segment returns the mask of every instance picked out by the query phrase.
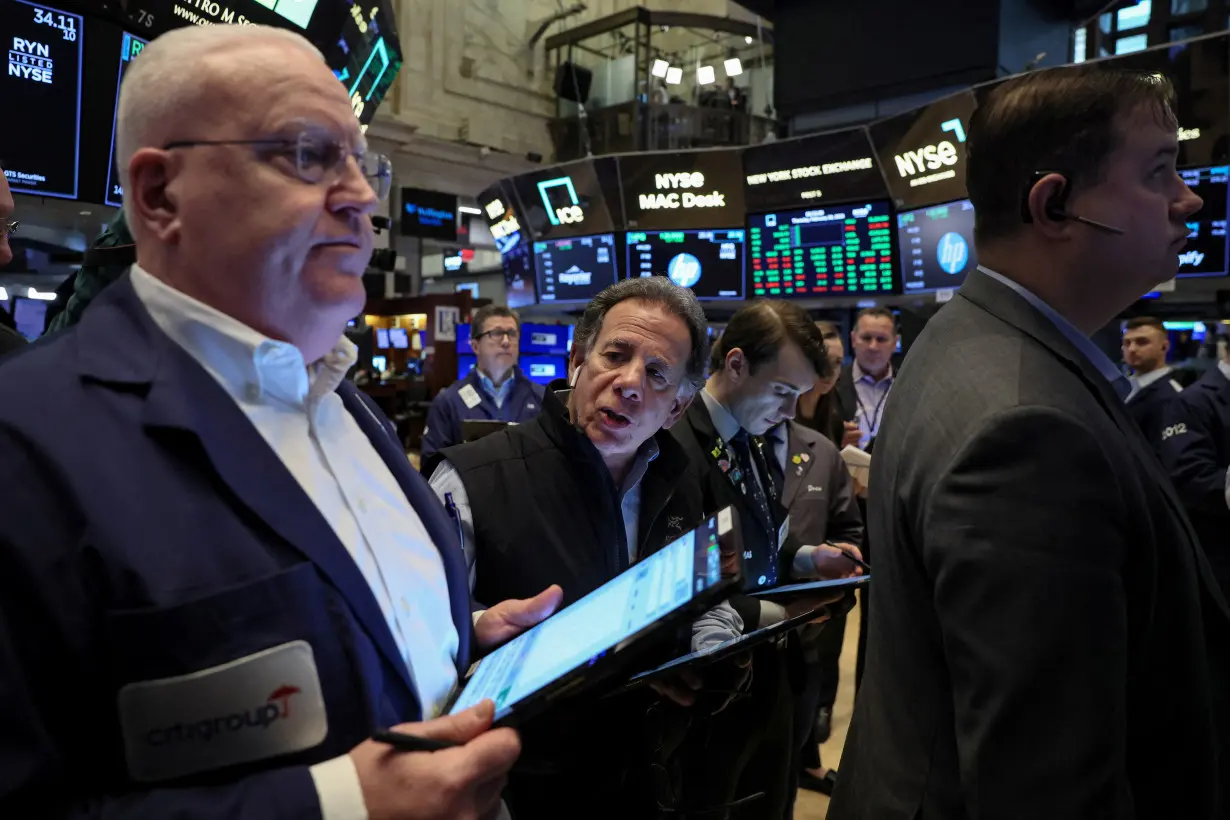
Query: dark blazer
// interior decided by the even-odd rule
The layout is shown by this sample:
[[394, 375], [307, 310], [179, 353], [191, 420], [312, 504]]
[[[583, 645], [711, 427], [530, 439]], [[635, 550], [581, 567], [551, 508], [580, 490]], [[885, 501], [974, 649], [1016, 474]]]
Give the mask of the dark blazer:
[[1230, 463], [1230, 383], [1217, 367], [1212, 367], [1197, 382], [1167, 403], [1154, 443], [1188, 513], [1224, 592], [1230, 595], [1230, 511], [1227, 507], [1225, 493], [1227, 468]]
[[1226, 756], [1230, 614], [1170, 481], [1111, 386], [1055, 326], [1014, 291], [976, 272], [924, 329], [897, 381], [878, 442], [870, 483], [870, 538], [875, 544], [867, 666], [829, 815], [830, 820], [962, 820], [966, 818], [1142, 818], [1202, 820], [1225, 816], [1230, 757]]
[[1168, 405], [1183, 388], [1179, 384], [1171, 374], [1158, 379], [1132, 396], [1126, 403], [1127, 412], [1137, 423], [1148, 442], [1157, 448], [1164, 426], [1164, 413]]
[[[203, 368], [154, 324], [125, 277], [102, 293], [77, 325], [0, 362], [0, 483], [6, 499], [0, 518], [0, 784], [0, 817], [223, 817], [261, 820], [320, 816], [310, 765], [345, 754], [377, 728], [421, 718], [412, 680], [376, 599], [354, 560], [311, 500], [234, 401]], [[267, 649], [306, 642], [316, 668], [328, 734], [300, 751], [176, 778], [138, 781], [127, 762], [119, 691], [128, 685], [179, 677], [251, 658]], [[458, 673], [468, 668], [472, 630], [467, 575], [455, 531], [437, 498], [410, 465], [387, 418], [347, 381], [337, 391], [413, 505], [441, 554], [459, 638]], [[214, 690], [218, 724], [230, 731], [264, 732], [242, 716], [312, 676], [297, 668], [271, 693], [248, 679]], [[196, 715], [170, 715], [170, 726], [196, 726]], [[288, 699], [288, 718], [312, 703]], [[161, 742], [140, 733], [128, 745]]]
[[[717, 464], [711, 453], [717, 434], [705, 403], [698, 395], [692, 402], [683, 418], [671, 429], [671, 433], [682, 446], [690, 461], [696, 465], [701, 475], [705, 514], [709, 515], [728, 505], [735, 505], [739, 515], [745, 551], [743, 565], [744, 578], [752, 584], [772, 564], [776, 561], [778, 584], [790, 583], [790, 566], [802, 543], [791, 533], [778, 550], [777, 542], [779, 529], [787, 514], [784, 508], [773, 510], [774, 521], [766, 521], [755, 503], [738, 491]], [[760, 602], [743, 595], [734, 595], [730, 601], [743, 619], [745, 632], [759, 628]]]
[[[0, 323], [0, 357], [4, 355], [22, 348], [26, 346], [26, 340], [16, 331]], [[4, 309], [0, 307], [0, 312]]]
[[852, 375], [853, 364], [849, 363], [842, 366], [834, 391], [836, 396], [838, 411], [843, 422], [854, 421], [858, 410], [858, 398]]

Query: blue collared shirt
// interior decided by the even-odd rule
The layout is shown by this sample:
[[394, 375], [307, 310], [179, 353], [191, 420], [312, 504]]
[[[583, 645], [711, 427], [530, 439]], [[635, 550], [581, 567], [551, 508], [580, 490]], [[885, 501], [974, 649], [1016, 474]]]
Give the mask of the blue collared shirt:
[[480, 383], [486, 393], [492, 398], [498, 409], [502, 409], [504, 403], [511, 393], [516, 382], [515, 371], [510, 371], [503, 382], [497, 387], [489, 376], [477, 367], [475, 371], [477, 373]]
[[1105, 353], [1100, 350], [1090, 339], [1039, 297], [1020, 284], [980, 264], [978, 270], [1017, 293], [1051, 322], [1101, 374], [1111, 385], [1121, 399], [1125, 399], [1131, 391], [1131, 386], [1127, 379]]

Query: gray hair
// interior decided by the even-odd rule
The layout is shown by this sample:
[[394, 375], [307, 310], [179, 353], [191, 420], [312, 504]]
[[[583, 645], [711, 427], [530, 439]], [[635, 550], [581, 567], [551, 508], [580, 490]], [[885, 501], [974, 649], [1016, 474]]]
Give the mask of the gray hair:
[[639, 300], [662, 307], [669, 313], [682, 319], [690, 332], [691, 346], [683, 383], [692, 391], [704, 385], [709, 346], [707, 319], [692, 290], [675, 286], [668, 278], [660, 276], [626, 279], [605, 289], [589, 303], [574, 332], [574, 343], [584, 355], [588, 355], [610, 310], [619, 303], [629, 300]]
[[[325, 61], [321, 52], [304, 37], [288, 30], [267, 26], [222, 24], [184, 27], [166, 32], [149, 43], [134, 60], [126, 72], [120, 89], [116, 127], [116, 160], [122, 186], [129, 187], [128, 166], [134, 154], [144, 147], [160, 147], [168, 139], [184, 138], [183, 134], [170, 135], [169, 130], [196, 121], [207, 83], [202, 76], [202, 67], [209, 57], [233, 51], [236, 58], [230, 71], [238, 78], [253, 70], [244, 60], [256, 46], [280, 45], [298, 48]], [[126, 197], [125, 214], [132, 225], [133, 216]]]

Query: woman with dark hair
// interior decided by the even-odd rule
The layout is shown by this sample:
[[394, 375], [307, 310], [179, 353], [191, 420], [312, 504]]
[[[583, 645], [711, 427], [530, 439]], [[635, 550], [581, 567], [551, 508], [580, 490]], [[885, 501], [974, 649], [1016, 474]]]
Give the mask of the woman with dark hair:
[[826, 321], [815, 322], [824, 337], [826, 350], [833, 365], [829, 378], [820, 378], [816, 380], [815, 388], [799, 397], [795, 421], [820, 433], [831, 440], [839, 450], [849, 443], [846, 439], [846, 431], [833, 391], [836, 385], [844, 358], [844, 348], [839, 330], [833, 323]]

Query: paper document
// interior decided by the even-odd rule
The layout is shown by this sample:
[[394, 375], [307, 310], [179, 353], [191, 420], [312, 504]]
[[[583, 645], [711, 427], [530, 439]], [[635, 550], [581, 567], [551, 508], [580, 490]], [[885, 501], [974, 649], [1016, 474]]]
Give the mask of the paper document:
[[849, 444], [840, 453], [852, 477], [864, 486], [868, 484], [871, 461], [871, 454]]

